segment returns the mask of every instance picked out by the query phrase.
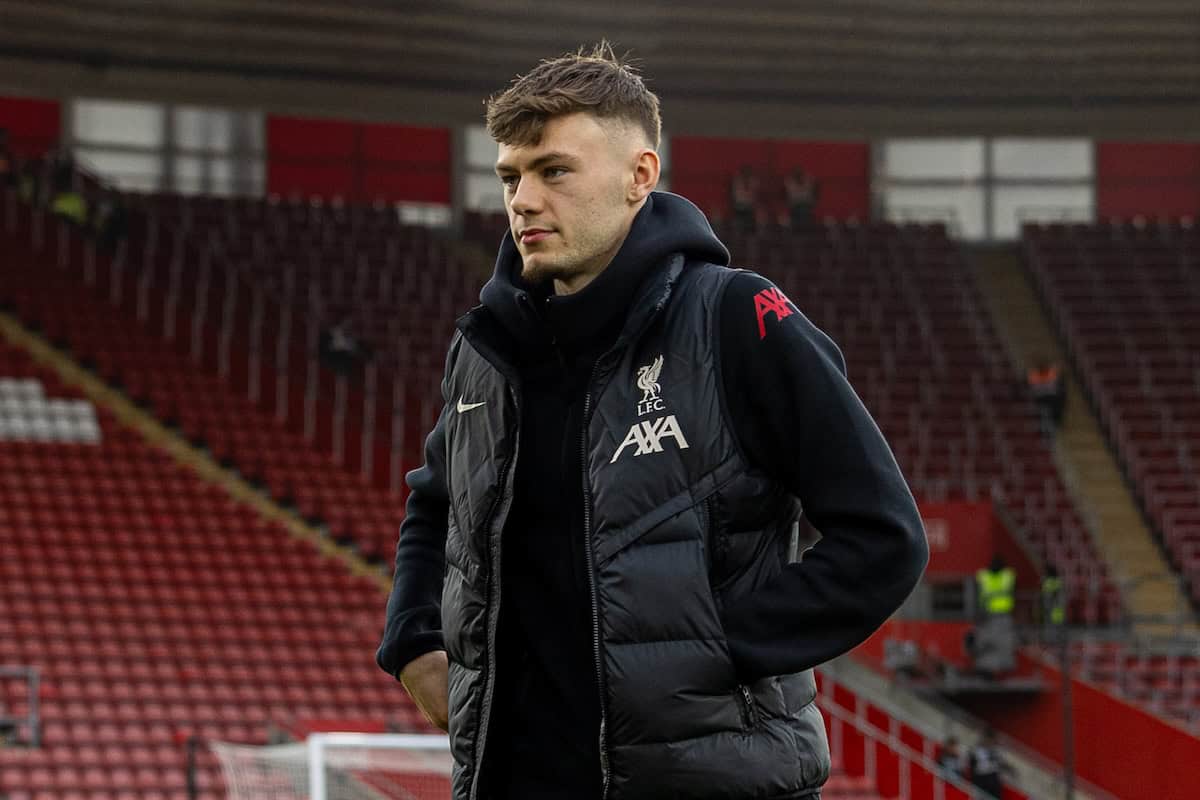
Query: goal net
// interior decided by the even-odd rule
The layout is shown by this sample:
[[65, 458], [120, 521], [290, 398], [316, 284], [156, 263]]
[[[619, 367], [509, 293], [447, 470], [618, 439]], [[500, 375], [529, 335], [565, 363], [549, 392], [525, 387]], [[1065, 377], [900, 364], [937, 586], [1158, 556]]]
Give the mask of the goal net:
[[265, 746], [253, 746], [214, 742], [210, 746], [220, 761], [230, 800], [449, 800], [451, 761], [447, 736], [351, 733], [313, 733], [304, 742]]

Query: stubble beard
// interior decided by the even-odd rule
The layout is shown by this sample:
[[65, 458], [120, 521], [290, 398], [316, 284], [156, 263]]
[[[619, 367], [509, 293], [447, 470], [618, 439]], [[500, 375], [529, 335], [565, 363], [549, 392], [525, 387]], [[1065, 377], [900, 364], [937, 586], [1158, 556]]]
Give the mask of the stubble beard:
[[537, 285], [549, 280], [567, 280], [578, 273], [578, 265], [572, 262], [562, 262], [558, 260], [541, 259], [532, 263], [523, 258], [521, 276], [524, 281], [531, 285]]

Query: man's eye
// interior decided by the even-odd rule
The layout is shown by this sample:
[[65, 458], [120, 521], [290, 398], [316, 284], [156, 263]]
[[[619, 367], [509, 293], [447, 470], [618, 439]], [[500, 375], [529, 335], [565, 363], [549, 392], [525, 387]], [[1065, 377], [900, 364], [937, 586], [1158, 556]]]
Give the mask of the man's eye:
[[514, 188], [518, 180], [516, 176], [507, 175], [500, 177], [500, 181], [505, 188], [508, 189]]
[[562, 167], [550, 167], [545, 170], [544, 175], [548, 178], [556, 178], [566, 174], [568, 170]]

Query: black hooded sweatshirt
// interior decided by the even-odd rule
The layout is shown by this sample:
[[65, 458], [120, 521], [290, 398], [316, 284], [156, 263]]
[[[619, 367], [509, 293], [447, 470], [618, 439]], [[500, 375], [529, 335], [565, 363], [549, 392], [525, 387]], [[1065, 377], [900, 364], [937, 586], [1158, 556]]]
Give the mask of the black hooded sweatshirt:
[[[532, 286], [521, 280], [521, 258], [509, 234], [501, 244], [494, 275], [480, 296], [512, 341], [506, 345], [520, 378], [523, 403], [513, 505], [502, 536], [501, 603], [494, 702], [482, 775], [485, 800], [600, 797], [599, 698], [593, 661], [590, 601], [583, 546], [580, 446], [583, 401], [593, 363], [615, 342], [637, 289], [674, 254], [724, 265], [730, 256], [697, 208], [681, 197], [656, 192], [648, 199], [611, 264], [582, 291], [556, 297], [550, 285]], [[746, 459], [769, 472], [801, 499], [808, 521], [823, 539], [772, 581], [722, 614], [730, 649], [742, 681], [801, 671], [845, 652], [869, 636], [905, 598], [923, 571], [928, 555], [918, 510], [885, 440], [845, 378], [845, 366], [838, 348], [764, 278], [746, 271], [727, 283], [719, 313], [721, 369], [729, 418]], [[387, 626], [378, 657], [381, 667], [397, 675], [412, 658], [442, 646], [437, 608], [442, 542], [405, 541], [406, 532], [437, 525], [402, 526]], [[427, 469], [410, 472], [407, 514], [426, 523], [445, 518], [444, 476]]]

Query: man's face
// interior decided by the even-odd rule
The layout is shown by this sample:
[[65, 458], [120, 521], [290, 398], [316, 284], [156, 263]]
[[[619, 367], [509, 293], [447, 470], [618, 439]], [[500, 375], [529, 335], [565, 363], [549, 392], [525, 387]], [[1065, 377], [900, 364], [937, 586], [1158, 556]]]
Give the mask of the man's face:
[[639, 155], [644, 146], [635, 132], [618, 122], [601, 124], [592, 114], [581, 112], [554, 118], [546, 123], [539, 143], [517, 147], [500, 144], [496, 171], [504, 186], [504, 197], [512, 235], [523, 260], [522, 277], [531, 284], [554, 278], [559, 291], [578, 291], [607, 266], [623, 241], [641, 201], [631, 195]]

